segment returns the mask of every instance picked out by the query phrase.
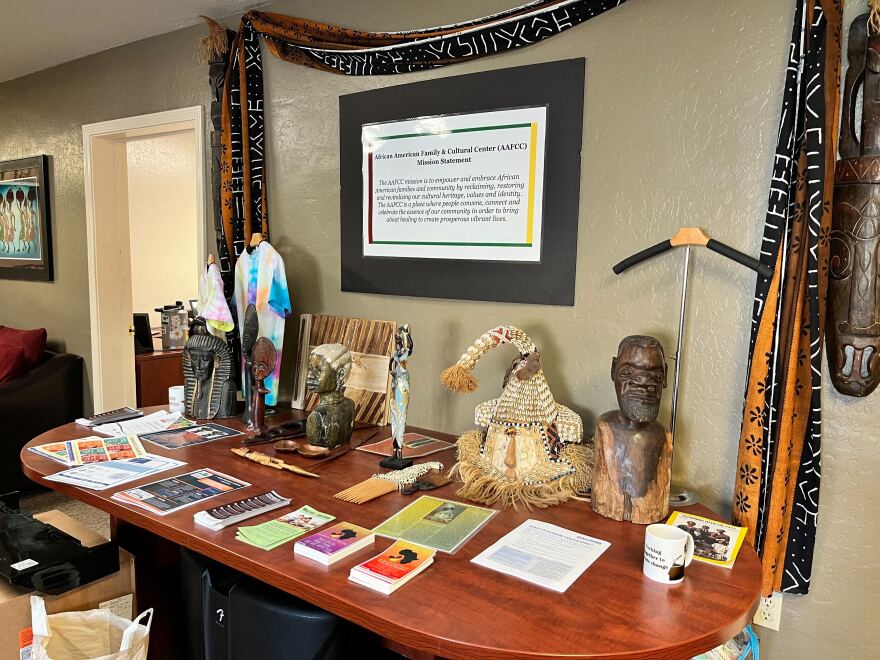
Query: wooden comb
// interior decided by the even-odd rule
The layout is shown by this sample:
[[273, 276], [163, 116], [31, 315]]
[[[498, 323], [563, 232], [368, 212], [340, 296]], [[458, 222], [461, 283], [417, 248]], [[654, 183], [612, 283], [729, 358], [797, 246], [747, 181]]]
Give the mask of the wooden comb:
[[353, 503], [361, 504], [386, 494], [397, 491], [414, 482], [431, 470], [443, 470], [443, 464], [435, 461], [418, 464], [398, 471], [393, 471], [382, 474], [375, 474], [371, 477], [334, 495], [334, 498]]

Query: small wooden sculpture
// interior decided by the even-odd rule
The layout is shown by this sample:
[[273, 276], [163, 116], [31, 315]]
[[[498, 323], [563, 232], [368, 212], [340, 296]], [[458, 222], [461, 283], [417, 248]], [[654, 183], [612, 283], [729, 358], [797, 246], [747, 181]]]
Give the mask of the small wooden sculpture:
[[183, 367], [185, 386], [185, 413], [188, 417], [196, 419], [208, 419], [234, 416], [236, 403], [235, 384], [232, 378], [232, 354], [228, 345], [220, 339], [207, 333], [203, 324], [194, 324], [195, 333], [190, 336], [183, 349]]
[[343, 344], [323, 344], [313, 349], [310, 355], [306, 381], [308, 390], [319, 394], [319, 403], [307, 418], [306, 433], [309, 443], [316, 446], [333, 448], [349, 441], [353, 430], [355, 403], [342, 394], [342, 389], [351, 371], [351, 354]]
[[[826, 341], [828, 363], [831, 380], [838, 392], [855, 397], [866, 397], [880, 384], [880, 35], [867, 28], [867, 14], [855, 18], [850, 28], [848, 46], [849, 65], [845, 82], [839, 146], [841, 159], [836, 163], [834, 201], [829, 247]], [[861, 137], [857, 136], [853, 120], [859, 90], [863, 91]]]
[[259, 333], [259, 322], [256, 308], [253, 304], [249, 304], [245, 311], [243, 327], [241, 329], [241, 346], [242, 358], [244, 365], [242, 371], [242, 391], [244, 402], [244, 409], [242, 420], [250, 427], [253, 420], [253, 393], [252, 352]]
[[274, 371], [277, 357], [274, 346], [270, 340], [265, 337], [260, 337], [255, 342], [252, 353], [252, 374], [254, 381], [252, 388], [252, 419], [247, 430], [261, 433], [265, 431], [265, 397], [270, 391], [264, 387], [264, 379]]
[[612, 375], [620, 409], [605, 413], [598, 420], [594, 444], [596, 459], [593, 476], [591, 506], [596, 513], [609, 518], [647, 524], [664, 520], [667, 516], [672, 457], [671, 435], [657, 420], [662, 392], [666, 385], [667, 369], [662, 345], [654, 337], [630, 336], [622, 340], [612, 364]]
[[379, 463], [381, 467], [396, 470], [406, 468], [413, 464], [412, 459], [404, 459], [403, 454], [403, 448], [406, 425], [407, 412], [410, 399], [410, 378], [407, 369], [407, 361], [412, 355], [414, 343], [411, 337], [408, 324], [403, 324], [398, 329], [395, 339], [396, 347], [390, 361], [391, 383], [390, 419], [392, 432], [392, 456], [384, 458]]
[[286, 470], [304, 476], [319, 478], [321, 476], [307, 471], [294, 465], [289, 464], [276, 458], [271, 457], [264, 453], [242, 447], [231, 448], [232, 452], [240, 456], [249, 460], [265, 466], [280, 470]]

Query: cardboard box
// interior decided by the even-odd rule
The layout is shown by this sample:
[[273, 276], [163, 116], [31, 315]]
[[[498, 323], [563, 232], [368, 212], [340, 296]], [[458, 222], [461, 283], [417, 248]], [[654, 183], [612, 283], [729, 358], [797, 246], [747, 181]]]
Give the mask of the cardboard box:
[[[120, 548], [120, 568], [117, 572], [78, 588], [57, 596], [44, 596], [47, 613], [52, 614], [60, 612], [96, 609], [100, 603], [130, 594], [135, 595], [134, 557]], [[30, 596], [32, 592], [0, 582], [0, 660], [19, 660], [19, 632], [31, 627]], [[106, 542], [100, 535], [59, 511], [54, 510], [33, 516], [79, 539], [84, 545], [91, 547]]]

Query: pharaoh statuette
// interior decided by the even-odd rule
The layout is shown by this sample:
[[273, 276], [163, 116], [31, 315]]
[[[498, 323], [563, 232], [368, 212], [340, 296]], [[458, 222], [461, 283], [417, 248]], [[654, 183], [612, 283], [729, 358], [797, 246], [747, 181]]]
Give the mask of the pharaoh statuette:
[[192, 334], [183, 348], [183, 367], [186, 399], [185, 412], [188, 417], [198, 419], [209, 419], [217, 417], [230, 417], [235, 414], [236, 398], [235, 385], [232, 375], [232, 353], [226, 342], [214, 336], [206, 334]]
[[353, 401], [343, 395], [342, 390], [351, 370], [351, 353], [343, 344], [322, 344], [310, 352], [306, 381], [307, 389], [319, 395], [319, 402], [307, 419], [307, 439], [311, 445], [333, 448], [349, 441], [352, 433], [355, 405]]
[[598, 419], [594, 443], [596, 458], [593, 476], [591, 506], [596, 513], [609, 518], [643, 524], [657, 523], [667, 516], [672, 457], [671, 435], [657, 420], [662, 392], [666, 385], [667, 369], [662, 345], [653, 337], [635, 335], [624, 338], [620, 343], [617, 356], [613, 359], [611, 372], [620, 409], [605, 413]]

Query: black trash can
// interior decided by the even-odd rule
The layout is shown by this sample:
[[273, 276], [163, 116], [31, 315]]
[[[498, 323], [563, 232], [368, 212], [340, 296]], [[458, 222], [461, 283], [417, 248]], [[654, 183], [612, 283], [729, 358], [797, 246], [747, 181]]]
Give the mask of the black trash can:
[[181, 563], [188, 633], [188, 658], [207, 660], [250, 660], [256, 658], [263, 660], [340, 660], [363, 655], [364, 651], [374, 650], [363, 657], [388, 657], [378, 637], [326, 611], [239, 573], [230, 568], [182, 548]]

